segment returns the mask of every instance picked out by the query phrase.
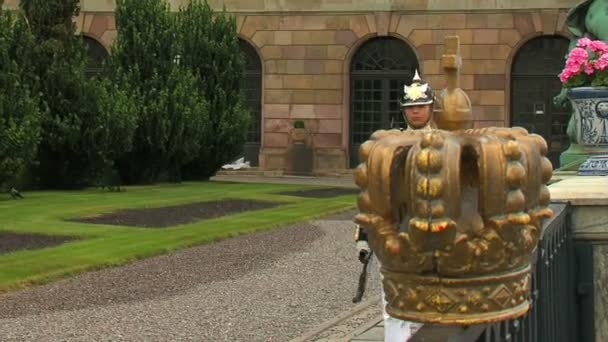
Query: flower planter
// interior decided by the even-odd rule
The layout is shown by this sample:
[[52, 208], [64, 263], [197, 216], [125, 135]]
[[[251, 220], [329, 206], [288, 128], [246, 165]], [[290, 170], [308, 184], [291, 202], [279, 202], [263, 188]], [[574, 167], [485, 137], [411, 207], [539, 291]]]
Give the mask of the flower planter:
[[578, 143], [583, 146], [608, 147], [608, 87], [577, 87], [568, 90], [568, 97], [575, 111], [575, 118], [576, 122]]
[[608, 153], [608, 42], [600, 40], [594, 40], [584, 37], [576, 40], [576, 45], [569, 53], [564, 68], [559, 76], [574, 111], [568, 127], [568, 135], [571, 139], [571, 144], [568, 150], [562, 153], [560, 157], [561, 168], [571, 170], [578, 167], [591, 156], [595, 156]]

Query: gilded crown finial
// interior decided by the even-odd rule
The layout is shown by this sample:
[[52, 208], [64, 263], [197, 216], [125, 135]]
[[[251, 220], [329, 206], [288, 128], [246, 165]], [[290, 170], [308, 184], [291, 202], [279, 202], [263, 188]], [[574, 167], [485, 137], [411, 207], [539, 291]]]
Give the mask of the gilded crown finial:
[[473, 119], [472, 112], [472, 104], [467, 94], [461, 89], [459, 83], [460, 77], [460, 70], [462, 66], [462, 58], [460, 54], [460, 42], [458, 36], [445, 36], [445, 51], [441, 58], [441, 66], [444, 72], [446, 84], [446, 88], [441, 91], [438, 95], [434, 118], [438, 128], [448, 130], [455, 130], [471, 128]]
[[437, 130], [393, 132], [375, 135], [362, 146], [362, 163], [355, 171], [356, 184], [362, 189], [358, 203], [360, 214], [354, 219], [368, 230], [370, 245], [380, 260], [388, 312], [391, 316], [412, 321], [451, 324], [478, 324], [523, 316], [529, 307], [531, 272], [530, 256], [540, 237], [542, 220], [552, 215], [549, 205], [550, 195], [545, 184], [551, 177], [552, 169], [546, 157], [546, 144], [543, 139], [520, 128], [489, 128], [454, 132]]

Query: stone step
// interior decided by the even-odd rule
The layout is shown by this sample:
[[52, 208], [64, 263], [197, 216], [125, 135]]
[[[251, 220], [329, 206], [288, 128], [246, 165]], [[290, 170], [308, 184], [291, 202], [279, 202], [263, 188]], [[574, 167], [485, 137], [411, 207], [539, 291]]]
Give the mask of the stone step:
[[218, 176], [259, 176], [274, 177], [278, 177], [283, 176], [283, 170], [266, 170], [256, 167], [244, 169], [238, 170], [220, 170], [215, 174]]

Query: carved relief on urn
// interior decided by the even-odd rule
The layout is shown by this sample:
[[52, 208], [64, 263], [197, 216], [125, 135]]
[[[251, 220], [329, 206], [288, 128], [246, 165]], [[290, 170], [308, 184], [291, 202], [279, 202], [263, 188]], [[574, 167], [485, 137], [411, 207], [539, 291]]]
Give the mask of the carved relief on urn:
[[378, 131], [360, 149], [361, 164], [355, 172], [355, 180], [361, 191], [358, 201], [360, 213], [355, 220], [368, 230], [370, 245], [380, 261], [389, 315], [406, 320], [450, 324], [472, 324], [509, 319], [523, 315], [529, 309], [531, 254], [539, 239], [542, 219], [551, 217], [549, 189], [545, 186], [552, 176], [552, 165], [546, 157], [547, 145], [543, 138], [519, 128], [489, 128], [480, 130], [444, 131]]

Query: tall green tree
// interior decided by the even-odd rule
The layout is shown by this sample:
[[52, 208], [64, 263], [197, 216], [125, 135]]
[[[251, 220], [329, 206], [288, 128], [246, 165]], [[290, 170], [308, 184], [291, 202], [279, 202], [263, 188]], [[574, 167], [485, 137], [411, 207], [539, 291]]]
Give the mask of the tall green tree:
[[96, 184], [107, 186], [116, 186], [123, 182], [118, 175], [116, 162], [132, 150], [135, 130], [137, 126], [137, 109], [136, 102], [130, 93], [121, 87], [119, 83], [115, 83], [106, 77], [87, 83], [90, 88], [89, 93], [94, 94], [93, 103], [93, 110], [97, 113], [93, 118], [89, 129], [85, 130], [83, 139], [89, 154], [89, 161], [92, 168], [92, 178]]
[[120, 79], [123, 89], [127, 89], [137, 101], [137, 129], [135, 133], [133, 150], [120, 164], [122, 174], [131, 182], [153, 182], [161, 180], [181, 181], [181, 167], [195, 157], [200, 148], [201, 136], [205, 135], [207, 130], [208, 114], [207, 104], [199, 89], [197, 76], [179, 63], [180, 41], [177, 37], [175, 15], [171, 13], [168, 2], [161, 0], [117, 0], [116, 19], [118, 32], [111, 56], [111, 69], [115, 80]]
[[39, 166], [37, 175], [43, 187], [62, 187], [81, 186], [86, 184], [88, 169], [86, 153], [81, 144], [82, 126], [89, 122], [85, 108], [90, 108], [87, 95], [84, 91], [86, 79], [84, 73], [86, 58], [84, 46], [75, 34], [75, 27], [71, 18], [79, 14], [79, 0], [20, 0], [20, 6], [26, 17], [35, 39], [31, 69], [33, 76], [37, 81], [33, 86], [40, 92], [42, 101], [42, 140], [40, 144], [38, 156]]
[[26, 26], [25, 20], [21, 15], [0, 11], [0, 186], [3, 190], [15, 186], [28, 166], [35, 158], [40, 137], [40, 117], [38, 96], [31, 89], [28, 80], [27, 68], [30, 64], [31, 52], [35, 41]]
[[192, 70], [201, 81], [201, 91], [209, 104], [209, 134], [201, 136], [200, 148], [197, 158], [183, 169], [186, 176], [193, 179], [207, 178], [213, 175], [221, 166], [241, 153], [245, 142], [251, 115], [244, 105], [244, 97], [241, 89], [244, 61], [238, 42], [235, 18], [225, 12], [215, 13], [206, 1], [193, 0], [186, 6], [181, 8], [178, 17], [178, 35], [180, 46], [181, 63]]
[[134, 130], [132, 105], [125, 103], [132, 98], [98, 79], [90, 79], [84, 74], [88, 59], [87, 51], [81, 36], [77, 34], [73, 18], [79, 14], [79, 0], [20, 0], [20, 6], [26, 18], [35, 40], [35, 45], [32, 51], [32, 62], [30, 66], [32, 85], [41, 94], [42, 128], [42, 139], [39, 146], [37, 175], [43, 187], [59, 187], [63, 188], [84, 186], [93, 183], [99, 173], [98, 169], [112, 163], [111, 158], [115, 158], [131, 148], [130, 140]]

